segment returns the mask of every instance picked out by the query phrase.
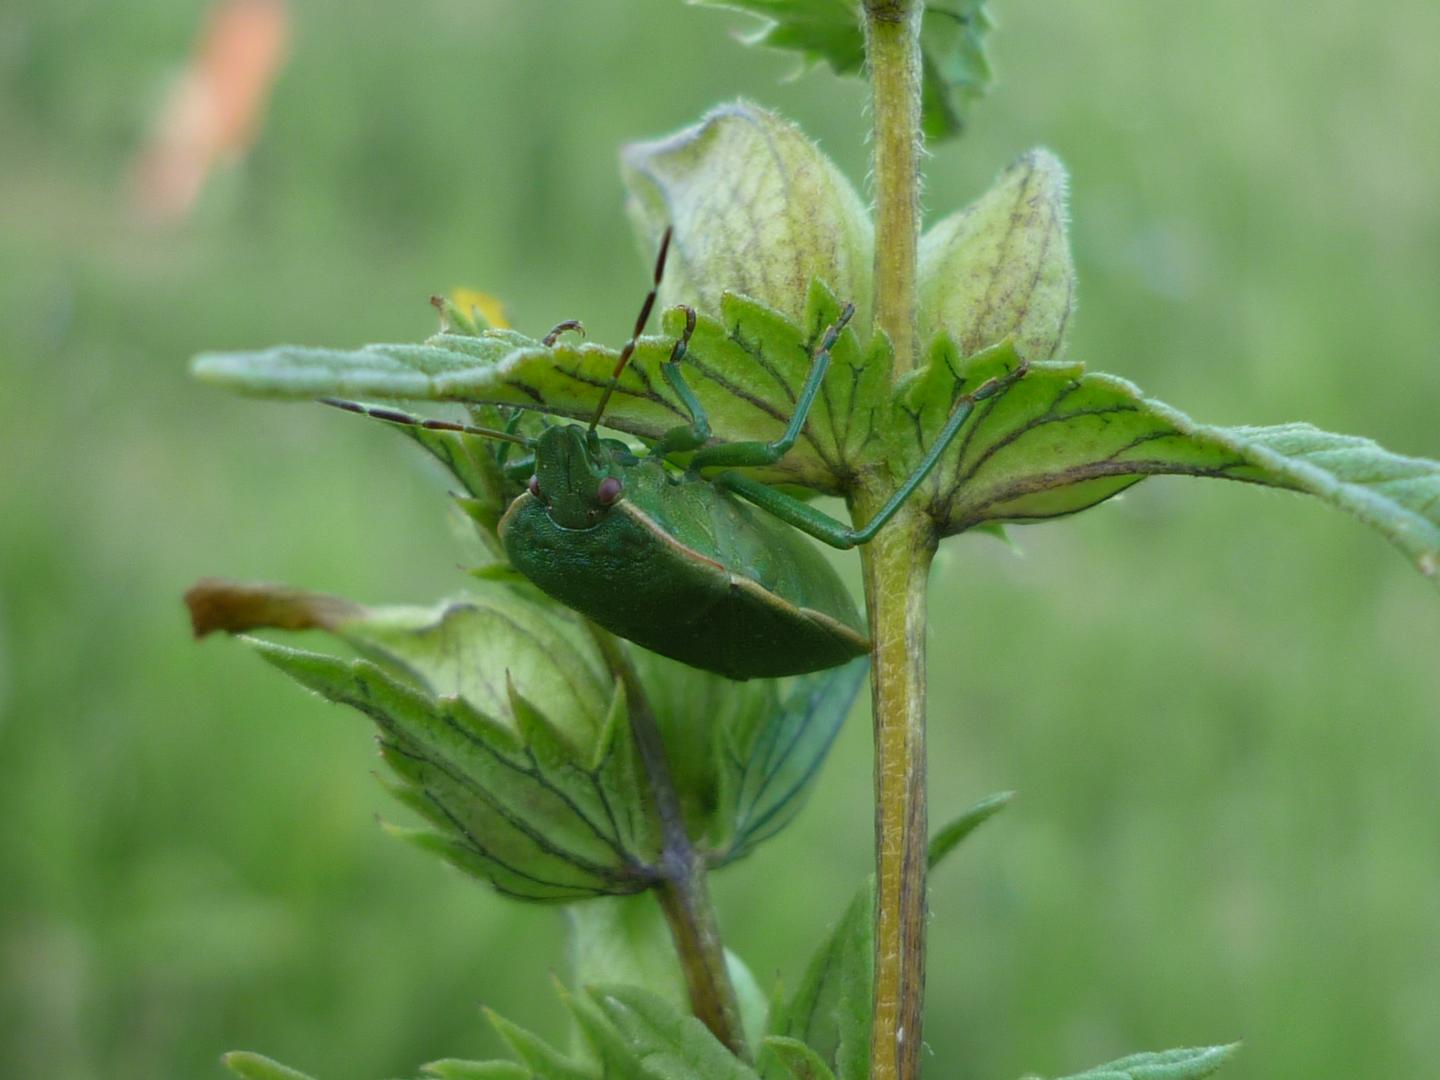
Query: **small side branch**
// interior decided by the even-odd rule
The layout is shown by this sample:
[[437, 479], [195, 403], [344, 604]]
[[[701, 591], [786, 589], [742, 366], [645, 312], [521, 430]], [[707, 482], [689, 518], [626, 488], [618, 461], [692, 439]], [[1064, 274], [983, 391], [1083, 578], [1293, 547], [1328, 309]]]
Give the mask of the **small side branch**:
[[609, 666], [625, 687], [633, 735], [649, 782], [651, 795], [662, 830], [661, 878], [656, 886], [658, 898], [672, 935], [687, 986], [692, 1011], [723, 1044], [744, 1061], [749, 1059], [736, 995], [730, 977], [716, 915], [709, 896], [705, 865], [688, 837], [660, 731], [643, 686], [628, 655], [614, 637], [591, 623], [589, 627]]

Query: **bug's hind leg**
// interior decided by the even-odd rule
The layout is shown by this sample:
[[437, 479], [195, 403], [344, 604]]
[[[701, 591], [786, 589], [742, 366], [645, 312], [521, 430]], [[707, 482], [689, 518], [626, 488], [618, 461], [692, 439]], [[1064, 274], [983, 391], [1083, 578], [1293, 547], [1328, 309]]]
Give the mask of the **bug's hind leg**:
[[1023, 364], [1006, 375], [989, 380], [974, 391], [958, 398], [946, 423], [928, 451], [907, 478], [863, 527], [851, 528], [800, 500], [740, 473], [724, 472], [714, 478], [716, 484], [731, 491], [830, 546], [845, 549], [869, 542], [898, 511], [939, 461], [979, 402], [1006, 392], [1027, 373], [1028, 365]]
[[832, 350], [854, 313], [854, 304], [847, 304], [835, 322], [827, 329], [815, 351], [810, 368], [785, 431], [779, 438], [768, 442], [757, 441], [729, 443], [701, 449], [692, 460], [691, 468], [695, 470], [710, 467], [751, 467], [772, 465], [781, 459], [794, 445], [803, 430], [812, 407], [829, 368]]

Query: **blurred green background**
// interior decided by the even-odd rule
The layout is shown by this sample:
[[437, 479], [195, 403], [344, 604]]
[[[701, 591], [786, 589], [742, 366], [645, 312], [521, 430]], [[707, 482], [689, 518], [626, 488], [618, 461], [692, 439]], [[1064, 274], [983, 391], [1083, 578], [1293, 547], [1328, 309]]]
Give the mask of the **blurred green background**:
[[[215, 177], [189, 223], [160, 229], [136, 221], [124, 202], [127, 163], [197, 33], [203, 0], [9, 0], [0, 10], [0, 820], [0, 1075], [113, 1080], [220, 1076], [219, 1051], [255, 1047], [329, 1079], [411, 1075], [422, 1060], [497, 1052], [479, 1002], [550, 1033], [561, 1030], [548, 979], [564, 966], [561, 916], [503, 901], [381, 835], [372, 818], [395, 812], [369, 774], [376, 761], [361, 718], [319, 704], [225, 641], [191, 644], [178, 596], [202, 573], [289, 581], [374, 602], [434, 599], [461, 586], [440, 478], [401, 438], [327, 410], [237, 400], [187, 381], [186, 359], [199, 349], [419, 339], [434, 326], [426, 295], [463, 283], [503, 295], [523, 328], [581, 316], [600, 340], [620, 340], [646, 280], [621, 212], [616, 148], [693, 122], [711, 103], [744, 93], [793, 116], [862, 184], [867, 170], [863, 87], [734, 44], [741, 17], [664, 0], [415, 0], [401, 5], [298, 1], [294, 50], [251, 158]], [[1440, 1009], [1440, 598], [1377, 536], [1317, 503], [1239, 486], [1161, 479], [1076, 520], [1016, 530], [1023, 557], [985, 538], [951, 542], [934, 583], [933, 820], [999, 788], [1022, 796], [934, 879], [928, 1035], [932, 1077], [985, 1080], [1074, 1070], [1131, 1050], [1246, 1038], [1233, 1078], [1433, 1076]], [[1440, 5], [1424, 0], [1368, 5], [996, 0], [999, 86], [964, 141], [934, 149], [926, 201], [936, 215], [969, 200], [1020, 150], [1046, 143], [1070, 165], [1082, 306], [1070, 353], [1214, 423], [1306, 420], [1440, 458]], [[807, 812], [788, 834], [716, 879], [723, 922], [762, 980], [791, 977], [869, 866], [869, 730], [855, 715]]]

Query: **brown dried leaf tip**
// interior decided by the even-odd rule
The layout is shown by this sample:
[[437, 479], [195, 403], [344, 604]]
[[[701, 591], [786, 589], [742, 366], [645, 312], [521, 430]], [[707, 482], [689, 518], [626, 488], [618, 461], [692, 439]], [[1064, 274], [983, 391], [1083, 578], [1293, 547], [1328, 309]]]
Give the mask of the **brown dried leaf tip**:
[[317, 628], [333, 630], [342, 622], [362, 616], [365, 610], [362, 606], [339, 597], [268, 583], [247, 583], [218, 578], [203, 578], [184, 593], [184, 601], [189, 611], [194, 634], [197, 639], [216, 631], [239, 633], [262, 628], [297, 630]]

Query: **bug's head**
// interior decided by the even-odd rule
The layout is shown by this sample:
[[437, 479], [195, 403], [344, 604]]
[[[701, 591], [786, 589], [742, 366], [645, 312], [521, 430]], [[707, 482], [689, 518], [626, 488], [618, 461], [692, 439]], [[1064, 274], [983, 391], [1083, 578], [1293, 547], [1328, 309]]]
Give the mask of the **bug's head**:
[[530, 494], [545, 504], [553, 521], [564, 529], [586, 529], [594, 526], [622, 496], [623, 482], [611, 450], [591, 432], [581, 425], [568, 424], [549, 428], [539, 438], [535, 452], [536, 471], [529, 484]]

